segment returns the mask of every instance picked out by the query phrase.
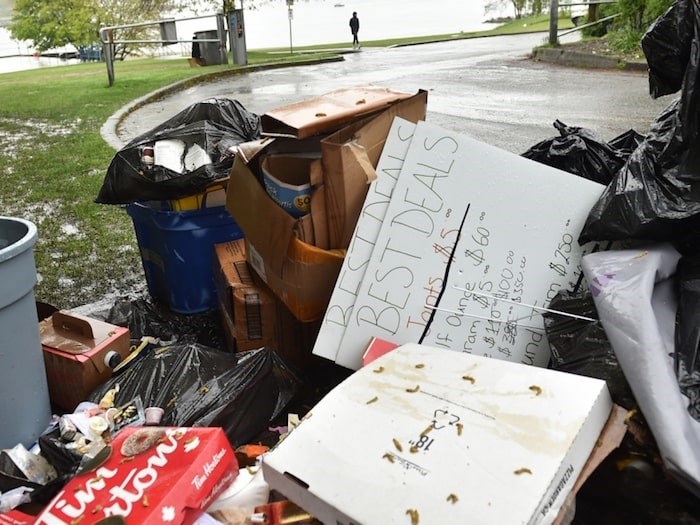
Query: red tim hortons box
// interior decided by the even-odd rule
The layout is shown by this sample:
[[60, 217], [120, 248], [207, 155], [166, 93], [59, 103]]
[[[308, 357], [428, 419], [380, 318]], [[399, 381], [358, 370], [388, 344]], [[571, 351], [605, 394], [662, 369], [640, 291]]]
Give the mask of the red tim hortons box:
[[189, 525], [233, 482], [239, 471], [234, 452], [221, 428], [124, 427], [103, 451], [89, 470], [76, 475], [43, 510], [36, 520], [35, 525], [69, 525], [75, 523], [86, 525], [102, 523]]

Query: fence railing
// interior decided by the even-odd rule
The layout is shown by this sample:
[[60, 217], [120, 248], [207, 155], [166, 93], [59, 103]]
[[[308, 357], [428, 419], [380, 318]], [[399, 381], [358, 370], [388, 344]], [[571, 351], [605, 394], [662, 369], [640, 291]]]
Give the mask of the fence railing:
[[603, 4], [610, 4], [617, 3], [617, 0], [595, 0], [588, 2], [565, 2], [560, 4], [558, 0], [550, 0], [550, 13], [549, 36], [549, 45], [558, 45], [558, 37], [590, 27], [613, 19], [620, 15], [619, 13], [612, 15], [593, 21], [587, 23], [561, 33], [558, 32], [559, 9], [564, 7], [581, 6], [593, 6]]
[[[196, 43], [203, 44], [209, 43], [217, 44], [221, 58], [221, 63], [225, 63], [227, 51], [225, 21], [223, 13], [212, 14], [183, 18], [144, 22], [120, 25], [102, 27], [99, 32], [101, 42], [103, 47], [109, 83], [110, 88], [114, 83], [115, 78], [114, 71], [115, 45], [154, 44]], [[174, 23], [191, 20], [195, 20], [216, 17], [217, 39], [177, 39]], [[130, 40], [115, 38], [115, 33], [120, 30], [134, 28], [148, 27], [151, 26], [160, 26], [161, 39], [144, 39]]]

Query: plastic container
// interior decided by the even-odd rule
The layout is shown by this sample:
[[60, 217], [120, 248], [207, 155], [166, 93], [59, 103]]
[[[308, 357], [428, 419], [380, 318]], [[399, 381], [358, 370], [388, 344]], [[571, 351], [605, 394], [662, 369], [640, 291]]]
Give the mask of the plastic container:
[[20, 443], [29, 448], [51, 422], [51, 410], [39, 332], [37, 310], [34, 294], [34, 287], [36, 283], [36, 268], [32, 249], [37, 239], [37, 230], [35, 224], [18, 218], [0, 217], [0, 422], [0, 448], [10, 448]]
[[140, 202], [127, 205], [127, 211], [133, 222], [149, 292], [154, 299], [164, 303], [173, 311], [188, 314], [204, 312], [217, 306], [217, 298], [213, 278], [213, 245], [244, 237], [243, 233], [223, 206], [187, 211], [171, 211], [156, 209]]

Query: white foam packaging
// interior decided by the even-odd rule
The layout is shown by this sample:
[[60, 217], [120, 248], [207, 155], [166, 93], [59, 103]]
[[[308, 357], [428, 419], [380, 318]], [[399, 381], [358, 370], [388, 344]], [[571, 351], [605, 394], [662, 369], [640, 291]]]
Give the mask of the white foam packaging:
[[531, 366], [410, 343], [397, 348], [351, 375], [318, 403], [296, 429], [264, 457], [263, 472], [268, 484], [324, 523], [341, 525], [360, 524], [429, 524], [468, 523], [473, 524], [552, 523], [590, 455], [610, 414], [612, 402], [604, 381]]

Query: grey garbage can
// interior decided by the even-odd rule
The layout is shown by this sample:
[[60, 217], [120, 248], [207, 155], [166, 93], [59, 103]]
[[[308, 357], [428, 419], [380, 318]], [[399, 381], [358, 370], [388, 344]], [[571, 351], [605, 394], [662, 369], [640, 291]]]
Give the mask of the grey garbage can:
[[[195, 32], [195, 36], [199, 46], [200, 58], [204, 61], [206, 65], [214, 65], [227, 64], [228, 62], [226, 49], [224, 49], [222, 54], [220, 51], [220, 46], [221, 44], [218, 40], [218, 32], [215, 30], [210, 30], [204, 31]], [[217, 42], [203, 42], [200, 40], [217, 40]]]
[[41, 433], [50, 424], [51, 411], [44, 363], [39, 332], [37, 310], [34, 294], [36, 275], [33, 247], [37, 239], [37, 228], [33, 223], [19, 218], [0, 217], [0, 399], [0, 448], [10, 448], [20, 443], [28, 447], [32, 445]]

